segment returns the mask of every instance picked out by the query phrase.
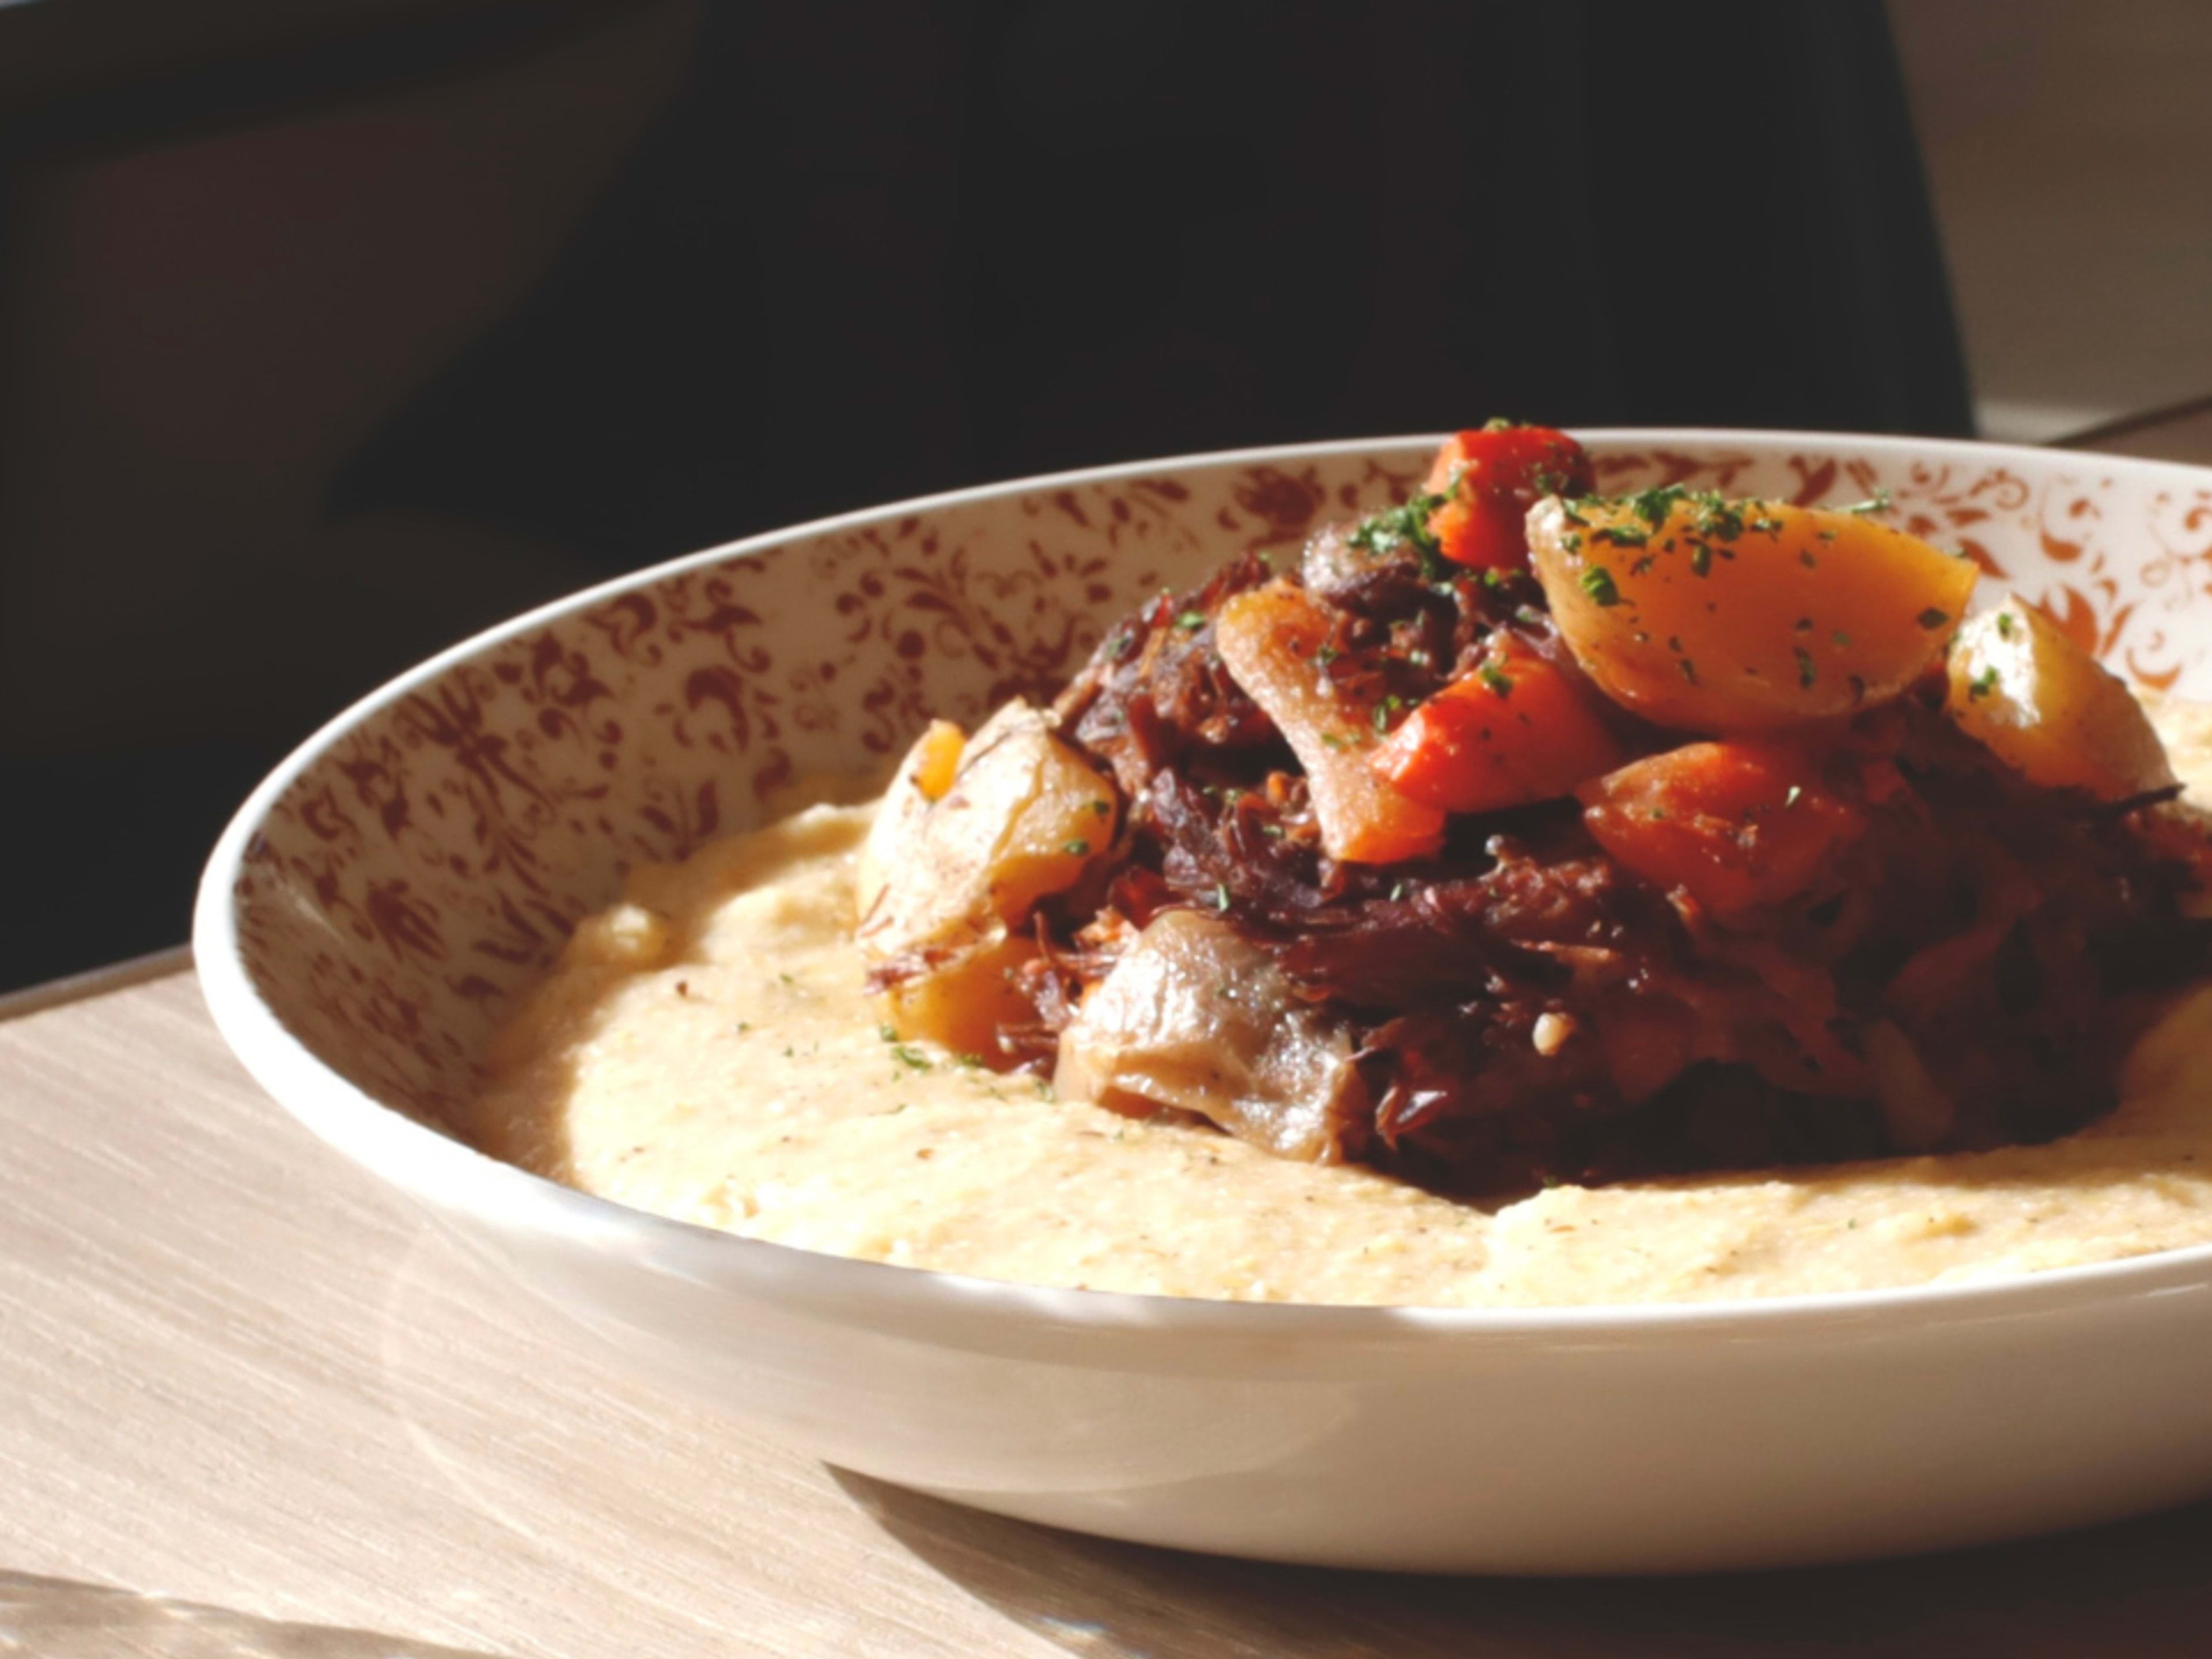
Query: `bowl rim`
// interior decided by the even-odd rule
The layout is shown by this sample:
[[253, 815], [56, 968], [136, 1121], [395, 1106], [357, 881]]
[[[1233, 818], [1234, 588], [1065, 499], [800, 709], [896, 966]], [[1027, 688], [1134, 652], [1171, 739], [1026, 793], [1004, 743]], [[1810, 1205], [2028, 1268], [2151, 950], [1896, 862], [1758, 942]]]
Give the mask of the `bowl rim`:
[[[257, 993], [241, 956], [233, 894], [247, 851], [274, 803], [343, 735], [459, 664], [542, 627], [639, 587], [798, 541], [908, 516], [1026, 494], [1184, 471], [1434, 449], [1442, 434], [1413, 434], [1252, 447], [1138, 460], [1011, 479], [920, 496], [770, 530], [636, 569], [545, 603], [458, 641], [353, 702], [302, 740], [240, 805], [210, 854], [194, 898], [191, 950], [201, 990], [220, 1036], [275, 1103], [320, 1139], [421, 1204], [469, 1212], [507, 1228], [624, 1248], [638, 1261], [681, 1259], [684, 1276], [765, 1289], [799, 1303], [1018, 1322], [1097, 1331], [1150, 1330], [1237, 1339], [1443, 1337], [1547, 1341], [1861, 1330], [1869, 1324], [1952, 1325], [2056, 1315], [2116, 1298], [2212, 1289], [2212, 1243], [1983, 1280], [1702, 1302], [1519, 1307], [1265, 1303], [1038, 1285], [830, 1255], [657, 1215], [561, 1184], [495, 1158], [374, 1098], [311, 1052]], [[1690, 427], [1570, 428], [1594, 449], [1662, 446], [1829, 448], [1895, 458], [2008, 459], [2039, 471], [2071, 457], [2115, 477], [2185, 477], [2212, 490], [2212, 466], [1973, 440], [1788, 430]]]

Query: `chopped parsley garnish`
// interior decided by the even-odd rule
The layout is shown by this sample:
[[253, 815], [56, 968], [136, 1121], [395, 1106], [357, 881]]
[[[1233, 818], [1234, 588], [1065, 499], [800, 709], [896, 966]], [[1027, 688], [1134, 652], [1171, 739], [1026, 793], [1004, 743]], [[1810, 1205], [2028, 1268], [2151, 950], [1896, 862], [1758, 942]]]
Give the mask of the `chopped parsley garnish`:
[[1951, 620], [1950, 614], [1936, 607], [1929, 607], [1920, 612], [1917, 617], [1918, 623], [1924, 629], [1933, 630], [1943, 627]]
[[1685, 680], [1693, 686], [1698, 684], [1698, 675], [1693, 659], [1685, 656], [1678, 659], [1678, 666]]
[[1996, 614], [1996, 626], [2000, 636], [2008, 639], [2011, 637], [2014, 627], [2013, 617], [2008, 612], [2001, 611]]
[[896, 1043], [892, 1046], [892, 1055], [902, 1064], [912, 1069], [926, 1072], [933, 1068], [931, 1060], [920, 1050], [908, 1044]]
[[1801, 647], [1793, 648], [1793, 654], [1797, 665], [1798, 681], [1801, 689], [1810, 689], [1817, 681], [1817, 669], [1813, 658], [1808, 651]]
[[1185, 630], [1195, 630], [1206, 625], [1208, 617], [1201, 611], [1193, 610], [1182, 612], [1176, 618], [1176, 626]]
[[1425, 558], [1439, 556], [1441, 545], [1428, 526], [1431, 515], [1448, 502], [1448, 495], [1419, 492], [1401, 505], [1375, 514], [1362, 521], [1348, 538], [1352, 545], [1371, 554], [1384, 555], [1402, 545], [1409, 545]]
[[1993, 693], [1997, 686], [1999, 672], [1993, 666], [1985, 669], [1972, 678], [1969, 685], [1970, 700], [1978, 700]]
[[1692, 546], [1691, 556], [1691, 568], [1693, 574], [1700, 578], [1706, 577], [1711, 571], [1712, 556], [1711, 548], [1704, 543], [1699, 543]]
[[1476, 672], [1480, 682], [1495, 696], [1501, 698], [1510, 697], [1514, 687], [1514, 681], [1492, 663], [1485, 663]]
[[1863, 515], [1884, 514], [1890, 510], [1893, 502], [1890, 492], [1886, 489], [1877, 488], [1869, 498], [1860, 501], [1848, 504], [1837, 510]]
[[1061, 849], [1064, 854], [1070, 856], [1085, 856], [1091, 852], [1091, 844], [1087, 840], [1073, 839], [1064, 843]]
[[1592, 566], [1586, 569], [1578, 579], [1578, 586], [1592, 603], [1602, 608], [1610, 608], [1620, 603], [1620, 597], [1610, 571], [1601, 566]]

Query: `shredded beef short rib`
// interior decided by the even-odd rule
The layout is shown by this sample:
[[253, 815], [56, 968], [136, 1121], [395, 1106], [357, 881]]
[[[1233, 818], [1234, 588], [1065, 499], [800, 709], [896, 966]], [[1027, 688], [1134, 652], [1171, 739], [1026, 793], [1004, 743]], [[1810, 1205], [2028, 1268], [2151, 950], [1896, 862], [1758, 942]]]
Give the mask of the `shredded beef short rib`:
[[[1338, 1119], [1306, 1151], [1374, 1164], [1445, 1191], [1496, 1194], [1544, 1183], [1984, 1148], [2064, 1134], [2111, 1106], [2116, 1069], [2154, 993], [2203, 973], [2211, 941], [2179, 904], [2193, 876], [2153, 832], [2156, 800], [2103, 807], [2021, 784], [1941, 716], [1932, 688], [1855, 720], [1839, 742], [1887, 762], [1883, 799], [1845, 781], [1873, 827], [1791, 901], [1719, 921], [1623, 869], [1595, 842], [1571, 799], [1457, 821], [1435, 858], [1378, 869], [1326, 857], [1288, 747], [1212, 648], [1212, 618], [1224, 600], [1277, 577], [1249, 554], [1191, 592], [1159, 598], [1113, 629], [1054, 708], [1060, 732], [1111, 773], [1127, 809], [1106, 891], [1035, 919], [1043, 952], [1029, 971], [1036, 1018], [1001, 1031], [1007, 1055], [1042, 1066], [1080, 1003], [1145, 924], [1168, 909], [1203, 911], [1266, 952], [1312, 1009], [1345, 1024], [1363, 1087], [1339, 1091]], [[1557, 660], [1563, 655], [1532, 582], [1429, 568], [1405, 549], [1373, 555], [1335, 528], [1309, 545], [1302, 580], [1338, 617], [1329, 667], [1389, 706], [1411, 705], [1462, 671], [1500, 628]], [[1617, 714], [1624, 742], [1646, 754], [1682, 741]]]

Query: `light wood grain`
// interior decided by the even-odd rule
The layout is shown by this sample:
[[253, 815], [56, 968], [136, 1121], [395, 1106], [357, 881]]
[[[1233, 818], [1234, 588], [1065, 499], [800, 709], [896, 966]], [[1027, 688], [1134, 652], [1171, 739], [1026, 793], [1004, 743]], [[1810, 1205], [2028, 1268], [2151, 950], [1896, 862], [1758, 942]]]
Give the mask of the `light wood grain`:
[[1727, 1656], [1820, 1654], [2201, 1655], [2212, 1638], [2212, 1507], [2011, 1549], [1882, 1566], [1737, 1578], [1596, 1583], [1423, 1580], [1283, 1569], [1098, 1542], [979, 1516], [826, 1470], [681, 1402], [564, 1356], [556, 1316], [512, 1295], [401, 1205], [292, 1126], [221, 1049], [189, 978], [175, 975], [0, 1024], [0, 1645], [42, 1655], [507, 1656], [1148, 1656], [1150, 1659], [1347, 1659], [1351, 1656]]

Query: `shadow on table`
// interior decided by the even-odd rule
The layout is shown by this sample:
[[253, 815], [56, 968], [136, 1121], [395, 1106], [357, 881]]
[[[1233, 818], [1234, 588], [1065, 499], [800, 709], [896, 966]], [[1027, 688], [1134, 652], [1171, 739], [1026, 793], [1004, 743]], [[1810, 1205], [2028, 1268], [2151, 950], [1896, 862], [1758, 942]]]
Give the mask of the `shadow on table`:
[[1225, 1560], [1090, 1538], [976, 1513], [845, 1472], [834, 1472], [840, 1485], [912, 1553], [988, 1605], [1073, 1653], [1104, 1659], [1343, 1658], [1382, 1652], [1400, 1659], [1605, 1655], [1607, 1659], [1852, 1653], [1996, 1653], [2047, 1659], [2203, 1656], [2212, 1626], [2212, 1577], [2203, 1571], [2212, 1540], [2212, 1504], [2018, 1545], [1854, 1566], [1649, 1579], [1480, 1579], [1365, 1573]]
[[483, 1651], [419, 1643], [369, 1631], [267, 1620], [218, 1607], [79, 1582], [0, 1570], [0, 1651], [28, 1653], [46, 1659], [498, 1659]]

